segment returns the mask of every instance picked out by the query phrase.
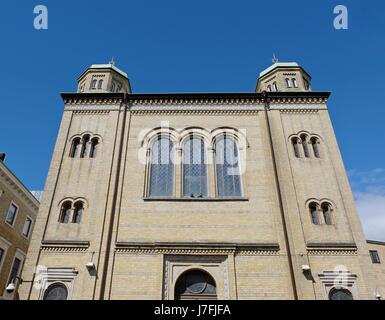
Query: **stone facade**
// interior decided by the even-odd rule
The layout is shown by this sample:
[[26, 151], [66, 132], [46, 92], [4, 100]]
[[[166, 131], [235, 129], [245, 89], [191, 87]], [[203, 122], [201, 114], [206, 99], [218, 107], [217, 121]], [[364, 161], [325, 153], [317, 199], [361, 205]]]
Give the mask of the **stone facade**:
[[[197, 270], [210, 276], [216, 288], [216, 299], [328, 299], [334, 290], [346, 289], [354, 299], [375, 299], [377, 276], [370, 260], [369, 253], [327, 109], [328, 92], [313, 92], [301, 80], [311, 78], [299, 65], [281, 64], [266, 71], [260, 78], [256, 93], [232, 94], [133, 94], [129, 92], [98, 92], [92, 89], [76, 93], [63, 94], [64, 112], [23, 277], [37, 284], [25, 283], [20, 288], [21, 299], [43, 299], [54, 288], [68, 299], [176, 299], [176, 285], [181, 276]], [[207, 157], [207, 196], [183, 197], [183, 167], [180, 162], [184, 142], [191, 133], [204, 140]], [[158, 136], [166, 136], [174, 142], [176, 159], [172, 179], [173, 188], [171, 197], [153, 197], [149, 192], [151, 147]], [[241, 196], [219, 197], [215, 149], [221, 135], [237, 140], [240, 165]], [[98, 148], [96, 157], [90, 157], [82, 151], [78, 157], [75, 140], [97, 136]], [[284, 86], [286, 73], [298, 74], [298, 88], [291, 90]], [[277, 78], [277, 92], [264, 93], [264, 82], [270, 75]], [[320, 223], [314, 224], [309, 209], [315, 203], [317, 208]], [[81, 202], [83, 210], [80, 223], [75, 223], [76, 204]], [[293, 140], [298, 138], [298, 155], [293, 148]], [[99, 69], [90, 67], [88, 74], [95, 74]], [[64, 213], [68, 203], [69, 217]], [[325, 202], [329, 212], [323, 213]]]
[[30, 240], [32, 231], [34, 227], [39, 205], [39, 203], [10, 170], [0, 158], [0, 299], [14, 299], [15, 291], [8, 293], [5, 289], [11, 282], [18, 286], [20, 280], [14, 277], [19, 277], [22, 271]]

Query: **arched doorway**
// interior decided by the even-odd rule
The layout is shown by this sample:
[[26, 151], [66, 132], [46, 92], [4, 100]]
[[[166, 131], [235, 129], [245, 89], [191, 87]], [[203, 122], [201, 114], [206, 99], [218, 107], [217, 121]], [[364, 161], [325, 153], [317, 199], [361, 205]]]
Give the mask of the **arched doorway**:
[[349, 290], [342, 288], [335, 289], [337, 288], [333, 289], [332, 289], [329, 294], [329, 299], [332, 300], [353, 300], [353, 298], [352, 294]]
[[194, 269], [194, 270], [187, 271], [180, 276], [177, 281], [175, 285], [175, 300], [217, 300], [216, 285], [214, 279], [207, 273], [201, 270]]

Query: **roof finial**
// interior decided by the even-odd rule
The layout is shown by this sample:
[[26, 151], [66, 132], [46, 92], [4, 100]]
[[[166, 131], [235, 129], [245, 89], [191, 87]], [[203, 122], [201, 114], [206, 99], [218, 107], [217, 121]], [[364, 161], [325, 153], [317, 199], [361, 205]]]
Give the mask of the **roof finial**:
[[276, 58], [275, 53], [273, 53], [272, 63], [274, 64], [278, 62], [279, 61], [277, 57]]
[[114, 57], [113, 56], [110, 62], [109, 60], [109, 64], [114, 65], [115, 65]]

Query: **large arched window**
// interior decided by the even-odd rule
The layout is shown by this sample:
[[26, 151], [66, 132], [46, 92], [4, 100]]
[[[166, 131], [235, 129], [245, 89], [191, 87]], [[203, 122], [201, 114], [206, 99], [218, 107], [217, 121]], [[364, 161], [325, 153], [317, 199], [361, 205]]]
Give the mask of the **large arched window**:
[[310, 140], [312, 145], [314, 155], [316, 158], [320, 158], [319, 148], [318, 147], [318, 139], [316, 137], [312, 137]]
[[311, 219], [313, 224], [317, 225], [321, 224], [319, 223], [318, 208], [318, 204], [314, 202], [313, 202], [309, 204], [309, 208]]
[[82, 144], [82, 149], [80, 157], [83, 158], [87, 156], [89, 148], [89, 143], [90, 137], [89, 135], [85, 135], [84, 137], [83, 135]]
[[67, 300], [68, 294], [68, 290], [66, 286], [64, 284], [60, 283], [53, 283], [46, 289], [44, 293], [43, 300]]
[[332, 300], [353, 300], [353, 298], [352, 293], [348, 290], [343, 288], [339, 288], [339, 289], [334, 288], [330, 290], [329, 295], [329, 299]]
[[169, 197], [173, 195], [174, 185], [174, 143], [167, 137], [159, 136], [157, 140], [153, 143], [151, 148], [150, 163], [149, 197]]
[[75, 203], [74, 208], [74, 212], [72, 222], [75, 223], [80, 223], [83, 214], [84, 208], [83, 202], [79, 201]]
[[99, 143], [99, 139], [97, 138], [93, 138], [91, 141], [90, 155], [88, 156], [91, 158], [95, 158], [97, 154], [98, 150]]
[[241, 188], [240, 165], [240, 161], [237, 143], [236, 143], [234, 139], [230, 137], [225, 135], [218, 140], [215, 145], [215, 158], [216, 180], [217, 192], [219, 197], [240, 197], [242, 194]]
[[332, 224], [331, 215], [331, 207], [330, 203], [326, 202], [323, 202], [321, 206], [324, 222], [326, 225], [330, 225]]
[[309, 152], [308, 145], [307, 136], [308, 135], [304, 134], [302, 135], [301, 136], [301, 140], [303, 147], [304, 155], [307, 159], [309, 156]]
[[203, 139], [191, 135], [189, 139], [184, 143], [183, 148], [183, 197], [191, 197], [198, 198], [207, 197], [207, 166], [205, 146]]
[[295, 137], [291, 139], [295, 157], [299, 158], [300, 157], [299, 146], [298, 139], [299, 138]]
[[62, 204], [59, 217], [59, 222], [62, 223], [69, 223], [69, 221], [71, 214], [72, 209], [71, 208], [71, 202], [69, 201], [67, 201]]
[[175, 300], [217, 300], [216, 285], [214, 280], [208, 273], [198, 270], [194, 270], [183, 273], [178, 279], [175, 285]]
[[81, 141], [79, 137], [77, 137], [73, 139], [70, 153], [70, 157], [74, 158], [78, 156], [80, 154], [81, 146], [82, 146]]

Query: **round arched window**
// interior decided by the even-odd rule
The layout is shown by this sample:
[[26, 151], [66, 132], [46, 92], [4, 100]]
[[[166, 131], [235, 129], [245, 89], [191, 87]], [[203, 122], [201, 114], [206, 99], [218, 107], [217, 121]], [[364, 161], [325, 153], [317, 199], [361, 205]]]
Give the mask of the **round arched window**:
[[216, 291], [216, 287], [214, 279], [208, 274], [202, 271], [198, 270], [193, 270], [185, 273], [180, 276], [176, 283], [175, 288], [175, 298], [183, 300], [186, 299], [192, 300], [205, 299], [217, 299]]
[[329, 299], [332, 300], [353, 300], [353, 297], [350, 291], [346, 289], [332, 289], [329, 294]]
[[53, 283], [55, 284], [51, 284], [46, 290], [44, 294], [43, 300], [67, 300], [68, 292], [67, 288], [64, 284], [60, 283]]

